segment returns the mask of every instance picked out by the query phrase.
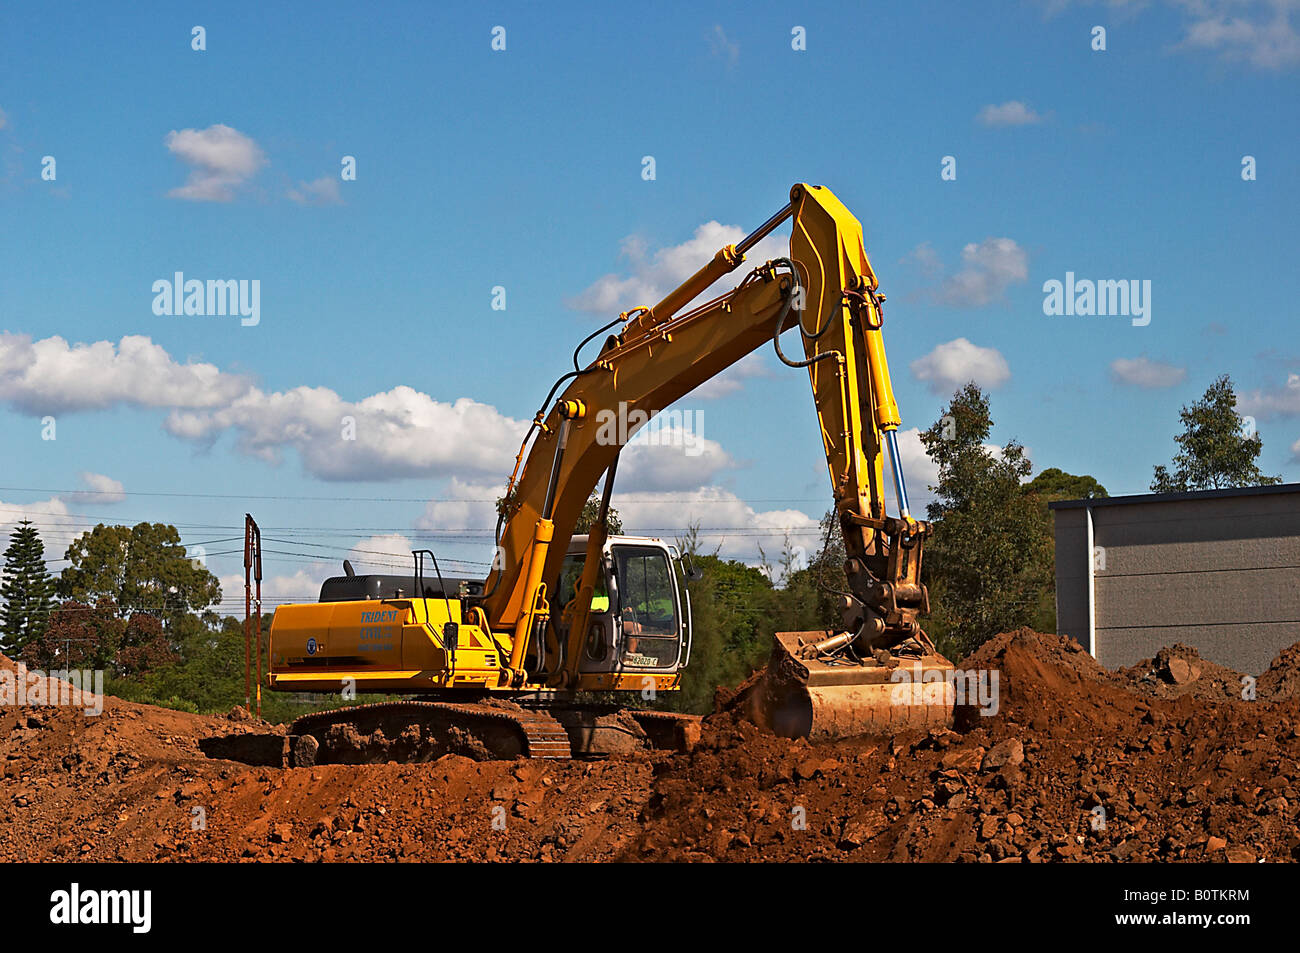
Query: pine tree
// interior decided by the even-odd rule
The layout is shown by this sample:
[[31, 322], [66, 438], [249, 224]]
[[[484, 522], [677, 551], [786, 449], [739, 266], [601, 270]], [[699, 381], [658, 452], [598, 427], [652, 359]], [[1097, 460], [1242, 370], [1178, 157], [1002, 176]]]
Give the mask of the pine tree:
[[39, 637], [45, 630], [53, 604], [54, 584], [45, 564], [43, 544], [36, 529], [29, 520], [24, 520], [16, 526], [10, 538], [10, 544], [4, 554], [5, 562], [0, 594], [5, 603], [0, 613], [0, 647], [11, 656], [32, 640]]

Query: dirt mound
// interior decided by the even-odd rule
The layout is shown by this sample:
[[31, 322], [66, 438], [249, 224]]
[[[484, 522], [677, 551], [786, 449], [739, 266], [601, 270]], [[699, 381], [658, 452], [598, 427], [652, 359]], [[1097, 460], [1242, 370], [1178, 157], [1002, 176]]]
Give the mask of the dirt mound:
[[1256, 687], [1258, 698], [1265, 700], [1278, 700], [1300, 697], [1300, 643], [1296, 643], [1282, 651], [1273, 661], [1267, 671], [1260, 676]]
[[1197, 649], [1178, 643], [1160, 650], [1154, 658], [1144, 660], [1131, 667], [1119, 670], [1116, 675], [1134, 690], [1160, 698], [1175, 698], [1187, 695], [1206, 700], [1241, 700], [1244, 685], [1242, 674], [1201, 657]]
[[978, 715], [961, 719], [963, 727], [971, 727], [984, 722], [1026, 727], [1052, 735], [1078, 731], [1083, 725], [1106, 730], [1117, 729], [1131, 720], [1138, 701], [1116, 684], [1112, 675], [1070, 637], [1038, 633], [1026, 628], [994, 636], [958, 664], [960, 670], [997, 673], [999, 705], [997, 711], [988, 716]]
[[257, 767], [205, 757], [199, 744], [233, 732], [232, 721], [136, 705], [109, 697], [98, 717], [70, 707], [16, 707], [0, 711], [0, 860], [313, 860], [606, 859], [631, 837], [649, 786], [651, 764], [638, 758], [602, 763], [524, 761], [479, 763], [456, 755], [418, 765], [329, 765], [312, 768]]
[[614, 757], [602, 762], [478, 762], [452, 755], [428, 764], [327, 765], [311, 768], [257, 767], [203, 756], [201, 741], [241, 730], [264, 731], [266, 726], [225, 716], [203, 717], [104, 698], [101, 715], [66, 705], [29, 705], [0, 708], [0, 860], [675, 860], [1277, 860], [1300, 859], [1297, 807], [1300, 796], [1300, 703], [1153, 697], [1102, 670], [1070, 640], [1024, 631], [997, 636], [960, 665], [998, 676], [998, 706], [986, 716], [972, 715], [955, 731], [916, 732], [892, 738], [858, 738], [817, 745], [771, 737], [725, 709], [705, 720], [701, 742], [689, 753]]
[[855, 739], [817, 746], [767, 737], [726, 711], [707, 720], [703, 740], [692, 753], [659, 763], [643, 830], [625, 853], [628, 859], [947, 861], [1300, 860], [1300, 839], [1295, 830], [1300, 744], [1295, 728], [1298, 706], [1150, 698], [1133, 693], [1070, 640], [1023, 630], [993, 638], [958, 667], [998, 673], [1000, 705], [995, 713], [968, 719], [961, 732], [939, 730], [884, 739]]

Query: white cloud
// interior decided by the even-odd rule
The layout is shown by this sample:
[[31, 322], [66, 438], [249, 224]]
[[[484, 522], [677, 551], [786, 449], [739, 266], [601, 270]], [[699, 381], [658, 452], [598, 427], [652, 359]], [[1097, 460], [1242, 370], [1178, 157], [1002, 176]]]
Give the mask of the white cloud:
[[[791, 543], [814, 553], [820, 546], [819, 521], [796, 509], [760, 511], [727, 489], [715, 486], [701, 486], [685, 491], [656, 492], [632, 489], [623, 483], [621, 470], [611, 504], [618, 512], [628, 535], [659, 536], [671, 542], [683, 534], [693, 522], [701, 527], [701, 548], [707, 553], [720, 546], [720, 555], [753, 564], [759, 560], [760, 545], [773, 561], [778, 558], [788, 531], [791, 535]], [[466, 557], [487, 561], [491, 558], [491, 531], [497, 522], [494, 501], [503, 491], [503, 486], [492, 483], [468, 483], [453, 479], [441, 499], [430, 502], [416, 524], [417, 530], [463, 531], [483, 534], [484, 542], [480, 552], [468, 553]]]
[[240, 376], [225, 374], [212, 364], [190, 362], [177, 364], [163, 348], [144, 336], [127, 335], [116, 346], [110, 341], [70, 344], [58, 335], [33, 342], [30, 336], [0, 332], [0, 398], [22, 412], [41, 414], [105, 408], [120, 404], [154, 407], [206, 408], [223, 404], [248, 389], [248, 380]]
[[7, 546], [10, 535], [19, 522], [30, 519], [42, 539], [47, 568], [56, 575], [67, 564], [62, 561], [65, 552], [74, 539], [89, 531], [96, 519], [70, 511], [69, 506], [112, 504], [126, 499], [122, 482], [104, 475], [91, 472], [82, 472], [79, 477], [86, 489], [67, 493], [44, 500], [25, 503], [0, 502], [0, 550]]
[[106, 504], [120, 502], [125, 499], [124, 485], [119, 481], [102, 474], [85, 471], [80, 474], [82, 483], [86, 486], [86, 490], [69, 494], [67, 498], [76, 504]]
[[1285, 416], [1300, 415], [1300, 374], [1288, 374], [1286, 385], [1265, 389], [1257, 389], [1240, 397], [1238, 403], [1239, 412], [1265, 418], [1276, 415]]
[[962, 269], [946, 281], [942, 292], [947, 303], [981, 306], [1001, 297], [1009, 285], [1026, 282], [1028, 276], [1027, 253], [1011, 238], [989, 238], [979, 243], [968, 243], [962, 250]]
[[415, 528], [421, 530], [491, 530], [496, 524], [497, 515], [494, 501], [504, 495], [505, 489], [504, 477], [501, 481], [467, 482], [453, 476], [441, 498], [427, 503], [423, 513], [416, 521]]
[[[899, 430], [897, 437], [909, 499], [914, 515], [924, 514], [926, 505], [933, 497], [930, 487], [937, 485], [939, 476], [939, 466], [928, 454], [920, 439], [920, 428], [914, 427], [907, 430]], [[888, 484], [892, 491], [892, 477], [888, 477]], [[886, 460], [887, 473], [889, 464]]]
[[1292, 444], [1290, 448], [1293, 460], [1300, 463], [1300, 440], [1298, 440]]
[[626, 490], [668, 491], [694, 488], [712, 481], [719, 472], [735, 465], [733, 458], [718, 442], [703, 435], [703, 411], [689, 411], [691, 416], [659, 425], [657, 417], [630, 440], [620, 455], [617, 485]]
[[490, 405], [464, 398], [444, 403], [402, 384], [390, 390], [352, 403], [328, 388], [301, 386], [285, 392], [266, 393], [255, 387], [218, 410], [175, 411], [164, 422], [169, 433], [184, 439], [209, 443], [228, 430], [237, 434], [239, 450], [269, 462], [278, 462], [285, 448], [296, 449], [307, 472], [324, 480], [379, 480], [415, 476], [505, 473], [525, 431], [525, 423], [505, 416]]
[[[382, 479], [405, 476], [428, 476], [450, 471], [504, 473], [524, 433], [525, 424], [505, 416], [491, 406], [466, 398], [444, 403], [404, 385], [351, 403], [328, 388], [299, 387], [286, 392], [263, 393], [244, 376], [229, 374], [206, 362], [179, 364], [160, 346], [143, 336], [125, 336], [117, 346], [108, 341], [71, 344], [57, 336], [33, 342], [29, 336], [0, 333], [0, 399], [21, 411], [40, 415], [123, 406], [172, 409], [163, 426], [176, 438], [210, 443], [227, 431], [238, 433], [240, 450], [274, 463], [286, 448], [297, 449], [308, 472], [325, 480]], [[346, 439], [347, 418], [353, 418], [355, 439]]]
[[309, 205], [336, 205], [343, 204], [338, 177], [326, 175], [309, 182], [300, 182], [297, 188], [290, 188], [286, 194], [288, 198], [300, 204]]
[[[358, 572], [394, 573], [412, 569], [414, 565], [412, 555], [413, 544], [408, 536], [397, 533], [388, 533], [369, 537], [360, 541], [349, 550], [345, 557], [351, 561]], [[431, 567], [425, 567], [431, 572]]]
[[991, 127], [1028, 125], [1040, 123], [1044, 118], [1023, 102], [1014, 100], [1005, 102], [999, 105], [986, 105], [978, 113], [976, 119], [983, 125]]
[[721, 24], [715, 24], [708, 36], [711, 52], [724, 60], [729, 67], [734, 66], [738, 59], [740, 51], [739, 43], [729, 40]]
[[[716, 441], [704, 436], [702, 411], [693, 411], [676, 420], [672, 418], [673, 411], [669, 410], [639, 431], [625, 446], [620, 456], [615, 493], [670, 493], [693, 490], [714, 480], [720, 472], [736, 465], [732, 456]], [[504, 493], [504, 483], [453, 477], [441, 499], [429, 502], [415, 526], [419, 529], [466, 529], [481, 530], [495, 526], [496, 514], [494, 501]], [[504, 477], [510, 468], [503, 467], [495, 471]]]
[[957, 307], [982, 307], [1004, 298], [1007, 289], [1014, 284], [1021, 284], [1028, 280], [1028, 254], [1014, 239], [991, 237], [977, 243], [966, 243], [961, 252], [962, 267], [956, 272], [948, 276], [942, 259], [927, 241], [919, 245], [902, 260], [916, 265], [925, 281], [938, 286], [926, 290], [925, 295], [937, 303]]
[[904, 263], [911, 263], [917, 265], [921, 274], [928, 280], [937, 281], [941, 279], [945, 270], [943, 262], [937, 252], [929, 242], [922, 242], [900, 261]]
[[[275, 463], [286, 449], [297, 449], [307, 472], [326, 480], [375, 480], [456, 472], [492, 474], [506, 473], [527, 425], [469, 397], [445, 403], [404, 385], [352, 402], [327, 388], [302, 386], [286, 392], [263, 392], [242, 375], [229, 374], [206, 362], [179, 364], [160, 346], [143, 336], [125, 336], [118, 345], [108, 341], [70, 344], [58, 335], [33, 342], [29, 336], [0, 333], [0, 400], [22, 412], [39, 415], [110, 408], [121, 405], [143, 408], [171, 408], [163, 427], [176, 438], [210, 444], [228, 431], [237, 434], [239, 450]], [[717, 462], [719, 447], [707, 441], [697, 461]]]
[[1294, 0], [1266, 0], [1262, 2], [1242, 2], [1235, 0], [1197, 0], [1181, 4], [1192, 19], [1186, 27], [1182, 48], [1197, 51], [1216, 51], [1225, 62], [1244, 62], [1262, 70], [1279, 71], [1300, 64], [1300, 36], [1292, 21], [1292, 12], [1298, 7]]
[[1111, 378], [1118, 383], [1149, 389], [1161, 389], [1176, 386], [1186, 378], [1186, 368], [1171, 364], [1151, 360], [1144, 356], [1136, 358], [1116, 358], [1109, 366]]
[[[676, 422], [653, 432], [653, 422], [628, 441], [620, 456], [615, 492], [646, 496], [691, 492], [713, 480], [721, 471], [736, 466], [733, 458], [719, 443], [706, 437], [696, 422], [686, 427]], [[499, 470], [503, 481], [451, 479], [440, 499], [429, 502], [416, 524], [417, 529], [472, 530], [481, 531], [495, 526], [496, 516], [494, 501], [504, 493], [504, 475], [510, 471], [508, 467]]]
[[70, 515], [67, 504], [57, 496], [46, 500], [27, 503], [0, 502], [0, 546], [7, 547], [12, 532], [21, 521], [30, 520], [36, 528], [43, 542], [45, 559], [51, 572], [57, 572], [61, 565], [54, 562], [61, 558], [74, 537], [87, 528], [83, 519]]
[[[1279, 71], [1300, 65], [1300, 36], [1297, 32], [1293, 15], [1300, 6], [1295, 0], [1166, 0], [1165, 6], [1174, 8], [1181, 16], [1182, 39], [1172, 48], [1198, 55], [1217, 51], [1220, 61], [1244, 63], [1261, 70]], [[1107, 0], [1107, 6], [1136, 12], [1152, 5], [1144, 0]], [[1047, 0], [1048, 15], [1059, 13], [1072, 5], [1071, 0]]]
[[231, 202], [237, 189], [256, 173], [267, 161], [261, 149], [253, 139], [224, 124], [215, 124], [203, 130], [190, 128], [170, 131], [164, 139], [168, 150], [192, 167], [185, 185], [168, 191], [168, 197], [196, 201]]
[[[262, 581], [263, 611], [267, 612], [277, 605], [289, 603], [317, 602], [322, 582], [328, 577], [341, 574], [341, 562], [321, 560], [290, 573], [265, 576]], [[238, 606], [237, 610], [226, 608], [223, 614], [243, 617], [243, 596], [245, 579], [242, 571], [219, 576], [224, 607]]]
[[620, 513], [626, 533], [630, 535], [657, 535], [671, 541], [684, 534], [690, 524], [700, 525], [701, 550], [710, 554], [717, 546], [721, 556], [751, 563], [758, 561], [760, 545], [771, 561], [778, 559], [788, 534], [792, 545], [801, 547], [813, 554], [821, 546], [820, 521], [796, 509], [759, 511], [728, 490], [714, 486], [702, 486], [689, 493], [635, 493], [621, 499], [616, 487], [613, 503]]
[[964, 337], [937, 346], [926, 355], [912, 362], [910, 368], [915, 378], [926, 383], [931, 392], [937, 394], [949, 393], [972, 380], [984, 388], [997, 389], [1011, 377], [1007, 361], [996, 349], [977, 346]]
[[[650, 255], [644, 240], [638, 236], [628, 236], [621, 242], [620, 255], [628, 261], [631, 272], [623, 274], [608, 273], [566, 303], [571, 307], [582, 311], [611, 316], [638, 306], [653, 307], [668, 293], [710, 261], [720, 248], [741, 241], [747, 234], [741, 227], [711, 221], [697, 227], [692, 238], [681, 244], [660, 249]], [[735, 271], [723, 277], [700, 296], [701, 302], [733, 288], [754, 264], [788, 254], [788, 238], [769, 235], [747, 254], [746, 259]]]

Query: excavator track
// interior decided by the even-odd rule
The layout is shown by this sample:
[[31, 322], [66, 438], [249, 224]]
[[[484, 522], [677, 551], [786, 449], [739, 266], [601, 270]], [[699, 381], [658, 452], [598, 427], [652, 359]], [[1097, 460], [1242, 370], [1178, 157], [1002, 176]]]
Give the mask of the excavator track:
[[[524, 709], [507, 703], [482, 704], [427, 701], [404, 701], [376, 703], [305, 715], [295, 720], [290, 727], [290, 739], [311, 737], [317, 744], [308, 757], [299, 756], [294, 760], [316, 763], [364, 763], [428, 761], [449, 753], [462, 754], [480, 760], [509, 760], [514, 758], [567, 759], [573, 755], [566, 729], [545, 711]], [[310, 750], [299, 744], [291, 746], [295, 751]]]

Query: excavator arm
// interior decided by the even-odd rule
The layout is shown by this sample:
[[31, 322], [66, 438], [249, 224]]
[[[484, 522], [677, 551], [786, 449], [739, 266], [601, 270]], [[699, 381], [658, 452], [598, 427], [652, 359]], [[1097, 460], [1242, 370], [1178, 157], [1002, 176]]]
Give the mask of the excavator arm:
[[[594, 361], [572, 372], [558, 398], [538, 413], [505, 498], [498, 535], [499, 557], [480, 602], [492, 630], [511, 635], [509, 670], [516, 685], [526, 682], [525, 659], [540, 647], [556, 685], [573, 684], [576, 667], [566, 671], [557, 661], [577, 658], [573, 647], [547, 641], [550, 604], [575, 522], [603, 474], [608, 492], [621, 447], [647, 420], [773, 339], [782, 361], [809, 373], [840, 525], [845, 541], [850, 592], [843, 594], [846, 630], [812, 644], [807, 651], [818, 656], [853, 648], [864, 654], [923, 635], [915, 619], [928, 608], [919, 577], [922, 543], [929, 526], [910, 517], [896, 441], [899, 420], [881, 334], [883, 296], [865, 253], [860, 224], [828, 189], [800, 184], [792, 187], [789, 204], [743, 241], [720, 250], [710, 262], [656, 305], [620, 315], [622, 330], [608, 339]], [[792, 218], [790, 256], [757, 264], [731, 292], [686, 311], [682, 310], [721, 277], [740, 268], [749, 249]], [[603, 540], [603, 524], [593, 528], [576, 610], [580, 615], [574, 638], [581, 638]], [[884, 486], [886, 445], [900, 511], [897, 517], [887, 515]], [[799, 326], [802, 355], [791, 359], [781, 351], [780, 334]]]

